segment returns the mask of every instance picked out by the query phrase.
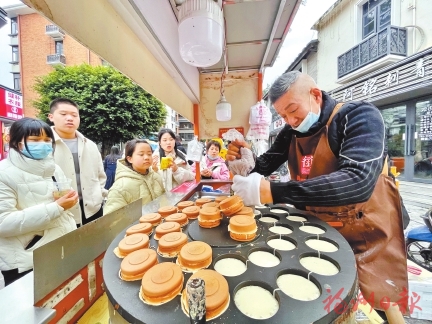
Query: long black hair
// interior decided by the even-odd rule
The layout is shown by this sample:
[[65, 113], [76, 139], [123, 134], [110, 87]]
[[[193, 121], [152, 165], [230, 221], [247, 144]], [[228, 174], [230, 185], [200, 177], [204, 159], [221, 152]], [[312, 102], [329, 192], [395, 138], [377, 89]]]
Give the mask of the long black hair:
[[159, 149], [159, 153], [160, 161], [162, 157], [165, 157], [165, 153], [160, 144], [161, 142], [161, 138], [164, 134], [169, 133], [171, 137], [175, 140], [174, 150], [177, 156], [179, 157], [186, 162], [186, 157], [184, 153], [178, 150], [178, 145], [176, 140], [176, 136], [172, 130], [170, 129], [164, 128], [160, 130], [158, 134]]
[[119, 159], [121, 158], [120, 151], [118, 146], [112, 146], [111, 149], [110, 154], [106, 156], [105, 160], [106, 159], [109, 162], [115, 162]]
[[53, 153], [55, 149], [55, 139], [54, 134], [51, 128], [48, 124], [41, 120], [33, 118], [25, 117], [13, 123], [10, 129], [10, 136], [9, 147], [17, 152], [22, 156], [23, 155], [19, 147], [19, 143], [23, 140], [25, 148], [29, 151], [27, 144], [27, 138], [30, 136], [41, 136], [43, 132], [52, 140]]

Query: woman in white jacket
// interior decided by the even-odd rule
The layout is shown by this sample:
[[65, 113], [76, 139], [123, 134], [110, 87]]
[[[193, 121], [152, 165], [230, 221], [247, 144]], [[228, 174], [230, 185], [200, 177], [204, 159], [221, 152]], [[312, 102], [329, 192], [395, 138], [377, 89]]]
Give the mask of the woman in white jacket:
[[8, 158], [0, 162], [0, 268], [7, 286], [33, 269], [33, 250], [75, 229], [76, 225], [72, 215], [68, 210], [78, 202], [78, 194], [72, 190], [62, 197], [56, 200], [53, 195], [54, 181], [65, 181], [66, 177], [59, 167], [54, 163], [53, 152], [55, 144], [54, 135], [49, 125], [42, 121], [31, 118], [23, 118], [12, 125], [10, 131], [10, 149]]
[[[170, 129], [161, 129], [158, 134], [159, 150], [155, 150], [153, 157], [153, 163], [152, 167], [155, 172], [159, 172], [162, 177], [163, 183], [166, 191], [169, 191], [179, 185], [186, 181], [190, 181], [195, 179], [195, 175], [191, 170], [184, 153], [178, 150], [176, 142], [176, 138], [174, 132]], [[167, 157], [171, 158], [168, 168], [161, 170], [161, 159]]]

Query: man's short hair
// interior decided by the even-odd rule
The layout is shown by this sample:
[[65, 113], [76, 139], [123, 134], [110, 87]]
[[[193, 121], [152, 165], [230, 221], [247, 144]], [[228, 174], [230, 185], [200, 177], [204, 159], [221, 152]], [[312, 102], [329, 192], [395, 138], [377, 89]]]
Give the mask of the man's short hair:
[[272, 104], [273, 104], [288, 91], [291, 87], [297, 80], [301, 74], [301, 72], [297, 71], [289, 71], [291, 72], [286, 72], [279, 77], [278, 77], [269, 90], [269, 97]]
[[58, 104], [69, 104], [77, 108], [78, 111], [79, 109], [79, 107], [77, 103], [72, 100], [65, 98], [56, 98], [50, 102], [49, 109], [50, 107], [50, 112], [52, 115], [57, 108], [58, 108]]

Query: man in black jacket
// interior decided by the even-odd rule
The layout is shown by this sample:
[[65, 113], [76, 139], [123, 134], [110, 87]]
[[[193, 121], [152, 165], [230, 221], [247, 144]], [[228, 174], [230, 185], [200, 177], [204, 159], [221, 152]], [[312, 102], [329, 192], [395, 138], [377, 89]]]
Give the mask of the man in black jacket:
[[[285, 203], [301, 206], [306, 206], [312, 197], [315, 206], [329, 206], [366, 201], [372, 193], [376, 181], [382, 170], [386, 155], [385, 128], [382, 117], [378, 109], [370, 103], [361, 101], [345, 103], [334, 116], [328, 128], [328, 140], [331, 151], [338, 159], [338, 170], [333, 173], [321, 176], [313, 180], [299, 181], [290, 181], [285, 183], [269, 182], [262, 178], [260, 189], [261, 202]], [[267, 176], [276, 170], [280, 165], [288, 160], [288, 153], [293, 136], [298, 138], [307, 137], [318, 132], [327, 122], [337, 102], [325, 92], [318, 89], [314, 81], [308, 75], [297, 72], [292, 72], [282, 75], [287, 76], [293, 91], [288, 91], [286, 83], [282, 84], [288, 80], [279, 80], [282, 85], [276, 81], [269, 93], [270, 99], [279, 115], [285, 120], [286, 124], [276, 138], [275, 142], [268, 151], [256, 159], [255, 166], [251, 172]], [[281, 102], [282, 96], [277, 93], [278, 87], [283, 88], [279, 92], [293, 92], [291, 97], [287, 98], [291, 103]], [[255, 194], [254, 200], [249, 201], [250, 196], [242, 197], [247, 205], [260, 204]], [[303, 121], [310, 123], [311, 117], [318, 119], [307, 129], [301, 129]], [[233, 155], [229, 148], [227, 160], [233, 159]], [[295, 178], [291, 175], [291, 180], [300, 180]], [[319, 163], [319, 157], [317, 157], [315, 163]]]
[[[270, 89], [269, 96], [278, 114], [285, 120], [286, 124], [269, 150], [257, 158], [248, 176], [234, 175], [232, 189], [241, 197], [246, 205], [258, 205], [262, 203], [288, 203], [302, 209], [328, 223], [335, 226], [350, 244], [356, 257], [360, 288], [364, 296], [372, 298], [371, 304], [376, 308], [383, 309], [381, 301], [385, 298], [395, 303], [400, 297], [399, 293], [407, 288], [406, 256], [402, 223], [400, 196], [392, 179], [385, 174], [387, 167], [385, 163], [387, 152], [385, 140], [385, 126], [379, 110], [371, 104], [363, 101], [343, 103], [338, 103], [325, 92], [320, 90], [310, 76], [295, 71], [286, 73], [277, 79]], [[247, 143], [235, 141], [228, 146], [227, 159], [232, 166], [250, 156]], [[268, 176], [287, 160], [292, 180], [285, 183], [268, 182], [263, 176]]]

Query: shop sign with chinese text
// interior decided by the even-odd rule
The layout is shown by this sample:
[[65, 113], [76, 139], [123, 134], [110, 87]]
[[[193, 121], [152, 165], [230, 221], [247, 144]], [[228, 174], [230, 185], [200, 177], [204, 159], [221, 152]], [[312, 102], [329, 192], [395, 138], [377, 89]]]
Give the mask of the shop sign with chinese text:
[[22, 95], [12, 92], [0, 87], [0, 116], [10, 119], [17, 120], [23, 118], [23, 104]]

